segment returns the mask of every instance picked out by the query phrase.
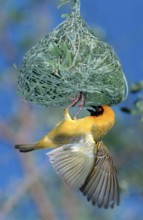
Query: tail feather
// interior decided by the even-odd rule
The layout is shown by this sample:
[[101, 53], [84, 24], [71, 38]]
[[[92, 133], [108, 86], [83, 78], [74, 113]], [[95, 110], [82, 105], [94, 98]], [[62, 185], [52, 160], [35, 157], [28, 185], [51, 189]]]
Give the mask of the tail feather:
[[25, 152], [23, 153], [28, 152], [35, 150], [36, 148], [35, 149], [35, 144], [17, 144], [19, 145], [15, 145], [15, 148], [19, 150], [21, 152]]

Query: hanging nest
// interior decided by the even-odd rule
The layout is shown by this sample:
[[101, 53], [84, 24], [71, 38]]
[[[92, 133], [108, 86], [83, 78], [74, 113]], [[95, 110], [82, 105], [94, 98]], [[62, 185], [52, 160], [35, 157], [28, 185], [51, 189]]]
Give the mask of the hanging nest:
[[58, 26], [53, 32], [46, 36], [27, 52], [24, 58], [24, 60], [19, 70], [20, 73], [18, 79], [19, 90], [26, 100], [36, 104], [48, 106], [61, 106], [68, 105], [71, 101], [79, 92], [83, 92], [86, 96], [85, 106], [106, 104], [107, 105], [116, 104], [124, 100], [127, 95], [127, 83], [118, 58], [112, 48], [106, 43], [99, 39], [80, 16], [79, 2], [76, 0], [72, 12], [63, 23]]

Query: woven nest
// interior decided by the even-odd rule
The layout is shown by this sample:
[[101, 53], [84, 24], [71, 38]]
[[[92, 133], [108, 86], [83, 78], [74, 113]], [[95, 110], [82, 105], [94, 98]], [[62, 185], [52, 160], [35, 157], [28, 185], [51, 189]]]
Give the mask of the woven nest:
[[23, 63], [19, 70], [20, 73], [18, 78], [19, 90], [26, 100], [36, 104], [48, 106], [61, 106], [68, 105], [75, 96], [80, 92], [86, 93], [86, 99], [85, 106], [106, 104], [107, 105], [116, 104], [122, 101], [127, 96], [127, 87], [126, 80], [122, 71], [120, 63], [113, 49], [106, 43], [100, 40], [79, 15], [79, 3], [76, 3], [72, 12], [63, 23], [56, 28], [53, 32], [46, 36], [37, 44], [26, 53]]

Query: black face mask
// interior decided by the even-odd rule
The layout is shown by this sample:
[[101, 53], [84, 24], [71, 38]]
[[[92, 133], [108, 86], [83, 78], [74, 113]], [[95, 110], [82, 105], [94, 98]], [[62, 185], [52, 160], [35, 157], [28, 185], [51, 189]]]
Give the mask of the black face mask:
[[91, 116], [98, 116], [103, 114], [104, 110], [102, 106], [90, 106], [94, 109], [86, 109], [89, 111]]

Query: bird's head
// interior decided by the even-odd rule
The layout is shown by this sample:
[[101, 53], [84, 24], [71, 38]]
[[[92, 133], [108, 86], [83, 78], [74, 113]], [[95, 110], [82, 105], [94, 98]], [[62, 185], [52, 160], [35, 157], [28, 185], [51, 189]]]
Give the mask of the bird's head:
[[93, 123], [92, 131], [92, 135], [93, 135], [95, 140], [102, 137], [103, 136], [113, 127], [115, 120], [115, 116], [114, 111], [108, 106], [105, 105], [101, 106], [90, 106], [93, 108], [87, 110], [91, 113], [90, 114], [88, 121], [90, 119]]
[[98, 105], [100, 106], [91, 106], [91, 109], [86, 109], [90, 112], [90, 116], [96, 116], [97, 117], [102, 115], [108, 112], [113, 112], [113, 111], [109, 106], [103, 105], [104, 106]]
[[92, 106], [91, 105], [92, 109], [87, 109], [90, 113], [91, 116], [99, 116], [103, 114], [104, 112], [104, 106]]

